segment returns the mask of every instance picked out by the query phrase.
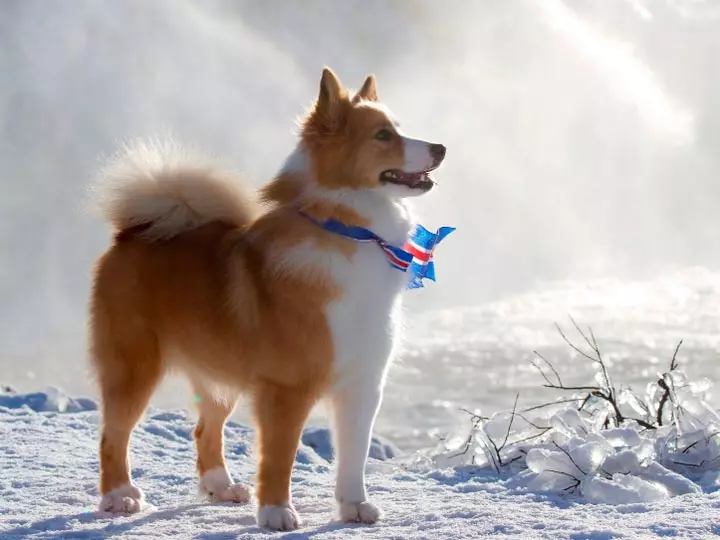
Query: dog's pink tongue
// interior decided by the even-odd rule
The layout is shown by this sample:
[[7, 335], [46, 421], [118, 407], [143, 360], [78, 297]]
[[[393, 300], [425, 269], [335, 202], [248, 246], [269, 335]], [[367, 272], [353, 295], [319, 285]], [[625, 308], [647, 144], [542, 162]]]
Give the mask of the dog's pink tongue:
[[406, 174], [406, 181], [409, 186], [414, 187], [418, 185], [421, 181], [423, 176], [423, 173], [414, 173], [410, 174]]

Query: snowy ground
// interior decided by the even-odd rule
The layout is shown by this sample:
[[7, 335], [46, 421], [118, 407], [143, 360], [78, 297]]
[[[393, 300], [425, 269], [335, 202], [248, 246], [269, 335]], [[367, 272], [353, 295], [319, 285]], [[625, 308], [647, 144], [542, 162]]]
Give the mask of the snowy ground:
[[[273, 534], [256, 527], [253, 506], [208, 505], [197, 500], [191, 437], [192, 421], [183, 411], [151, 410], [136, 432], [132, 448], [133, 474], [152, 506], [137, 516], [112, 518], [94, 511], [98, 500], [96, 451], [98, 415], [95, 411], [59, 413], [0, 407], [0, 538], [191, 538], [216, 540]], [[514, 488], [509, 481], [473, 468], [413, 472], [392, 461], [372, 461], [369, 478], [371, 495], [382, 507], [387, 517], [374, 526], [349, 526], [334, 521], [332, 466], [310, 448], [304, 445], [299, 451], [293, 477], [295, 502], [305, 522], [302, 530], [285, 535], [291, 538], [480, 538], [484, 537], [568, 539], [649, 538], [656, 537], [707, 538], [720, 534], [720, 491], [685, 495], [653, 503], [610, 505], [594, 505]], [[227, 427], [229, 466], [237, 479], [250, 482], [253, 474], [252, 433], [238, 424]], [[16, 399], [11, 405], [20, 405], [23, 399]]]
[[[691, 380], [708, 378], [720, 389], [720, 274], [691, 268], [646, 282], [600, 281], [562, 284], [475, 308], [432, 313], [410, 319], [408, 344], [391, 373], [377, 431], [398, 445], [404, 454], [391, 461], [372, 461], [369, 480], [372, 497], [381, 504], [387, 517], [378, 525], [368, 527], [346, 526], [334, 521], [332, 468], [319, 432], [304, 439], [318, 448], [301, 447], [294, 476], [296, 504], [306, 523], [295, 537], [460, 538], [483, 537], [577, 539], [678, 537], [705, 538], [720, 536], [720, 477], [697, 477], [689, 493], [625, 504], [588, 504], [583, 497], [543, 493], [508, 470], [499, 475], [476, 467], [441, 467], [417, 460], [415, 452], [436, 445], [439, 436], [467, 433], [468, 416], [458, 408], [480, 409], [484, 415], [510, 408], [519, 390], [521, 407], [557, 396], [540, 388], [541, 378], [528, 362], [536, 348], [552, 361], [568, 383], [592, 382], [594, 367], [567, 349], [553, 327], [555, 322], [566, 323], [570, 314], [583, 325], [592, 325], [616, 381], [641, 391], [666, 368], [678, 340], [685, 340], [678, 359]], [[191, 405], [171, 383], [138, 429], [132, 445], [133, 473], [153, 507], [136, 516], [119, 518], [97, 515], [97, 413], [91, 400], [65, 400], [61, 394], [0, 395], [0, 538], [42, 538], [167, 537], [220, 539], [270, 534], [255, 527], [254, 508], [202, 504], [195, 495], [194, 456], [191, 438], [192, 418], [177, 408]], [[252, 433], [243, 426], [245, 417], [241, 409], [227, 429], [230, 468], [239, 480], [253, 483]], [[5, 379], [24, 390], [41, 390], [47, 382], [65, 386], [68, 380], [85, 381], [81, 358], [76, 365], [33, 385]], [[72, 395], [93, 395], [88, 382], [84, 388], [71, 387]], [[707, 395], [708, 404], [718, 409], [717, 393]], [[534, 466], [540, 471], [547, 463], [535, 459]], [[389, 449], [376, 447], [377, 457]], [[322, 425], [321, 413], [313, 421]]]

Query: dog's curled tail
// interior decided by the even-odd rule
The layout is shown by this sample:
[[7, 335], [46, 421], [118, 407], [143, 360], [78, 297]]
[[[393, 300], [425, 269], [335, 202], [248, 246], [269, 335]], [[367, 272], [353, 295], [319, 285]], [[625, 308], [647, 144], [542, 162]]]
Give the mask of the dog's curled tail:
[[168, 239], [183, 232], [213, 222], [220, 222], [239, 227], [247, 226], [259, 216], [260, 210], [254, 192], [241, 177], [222, 170], [208, 161], [180, 148], [174, 141], [135, 141], [124, 146], [102, 171], [91, 187], [92, 208], [103, 214], [119, 233], [142, 225], [142, 236], [149, 240]]

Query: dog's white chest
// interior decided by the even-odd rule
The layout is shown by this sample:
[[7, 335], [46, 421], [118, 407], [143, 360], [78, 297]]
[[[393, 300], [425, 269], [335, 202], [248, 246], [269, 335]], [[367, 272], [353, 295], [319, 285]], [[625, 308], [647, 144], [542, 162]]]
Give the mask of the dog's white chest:
[[[376, 243], [364, 243], [358, 245], [356, 253], [351, 260], [337, 261], [331, 268], [332, 278], [342, 291], [342, 296], [328, 307], [327, 314], [332, 334], [335, 353], [334, 371], [337, 378], [355, 378], [363, 374], [379, 381], [382, 377], [398, 335], [402, 293], [408, 284], [408, 274], [391, 266], [386, 254]], [[406, 237], [411, 226], [409, 220], [396, 223], [396, 230], [388, 233], [397, 239]]]
[[394, 346], [399, 320], [401, 294], [407, 282], [407, 275], [391, 267], [382, 250], [375, 244], [363, 244], [350, 262], [333, 268], [333, 278], [343, 291], [341, 298], [328, 306], [327, 315], [332, 334], [334, 349], [334, 370], [337, 377], [352, 377], [365, 373], [373, 377], [381, 377]]

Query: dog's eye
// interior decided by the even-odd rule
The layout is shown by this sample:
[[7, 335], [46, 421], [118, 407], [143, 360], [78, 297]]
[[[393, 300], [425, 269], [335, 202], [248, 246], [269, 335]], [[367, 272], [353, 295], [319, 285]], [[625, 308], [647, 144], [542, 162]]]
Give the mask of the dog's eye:
[[389, 129], [385, 128], [383, 128], [378, 131], [375, 135], [375, 139], [382, 141], [390, 141], [392, 138], [392, 133]]

